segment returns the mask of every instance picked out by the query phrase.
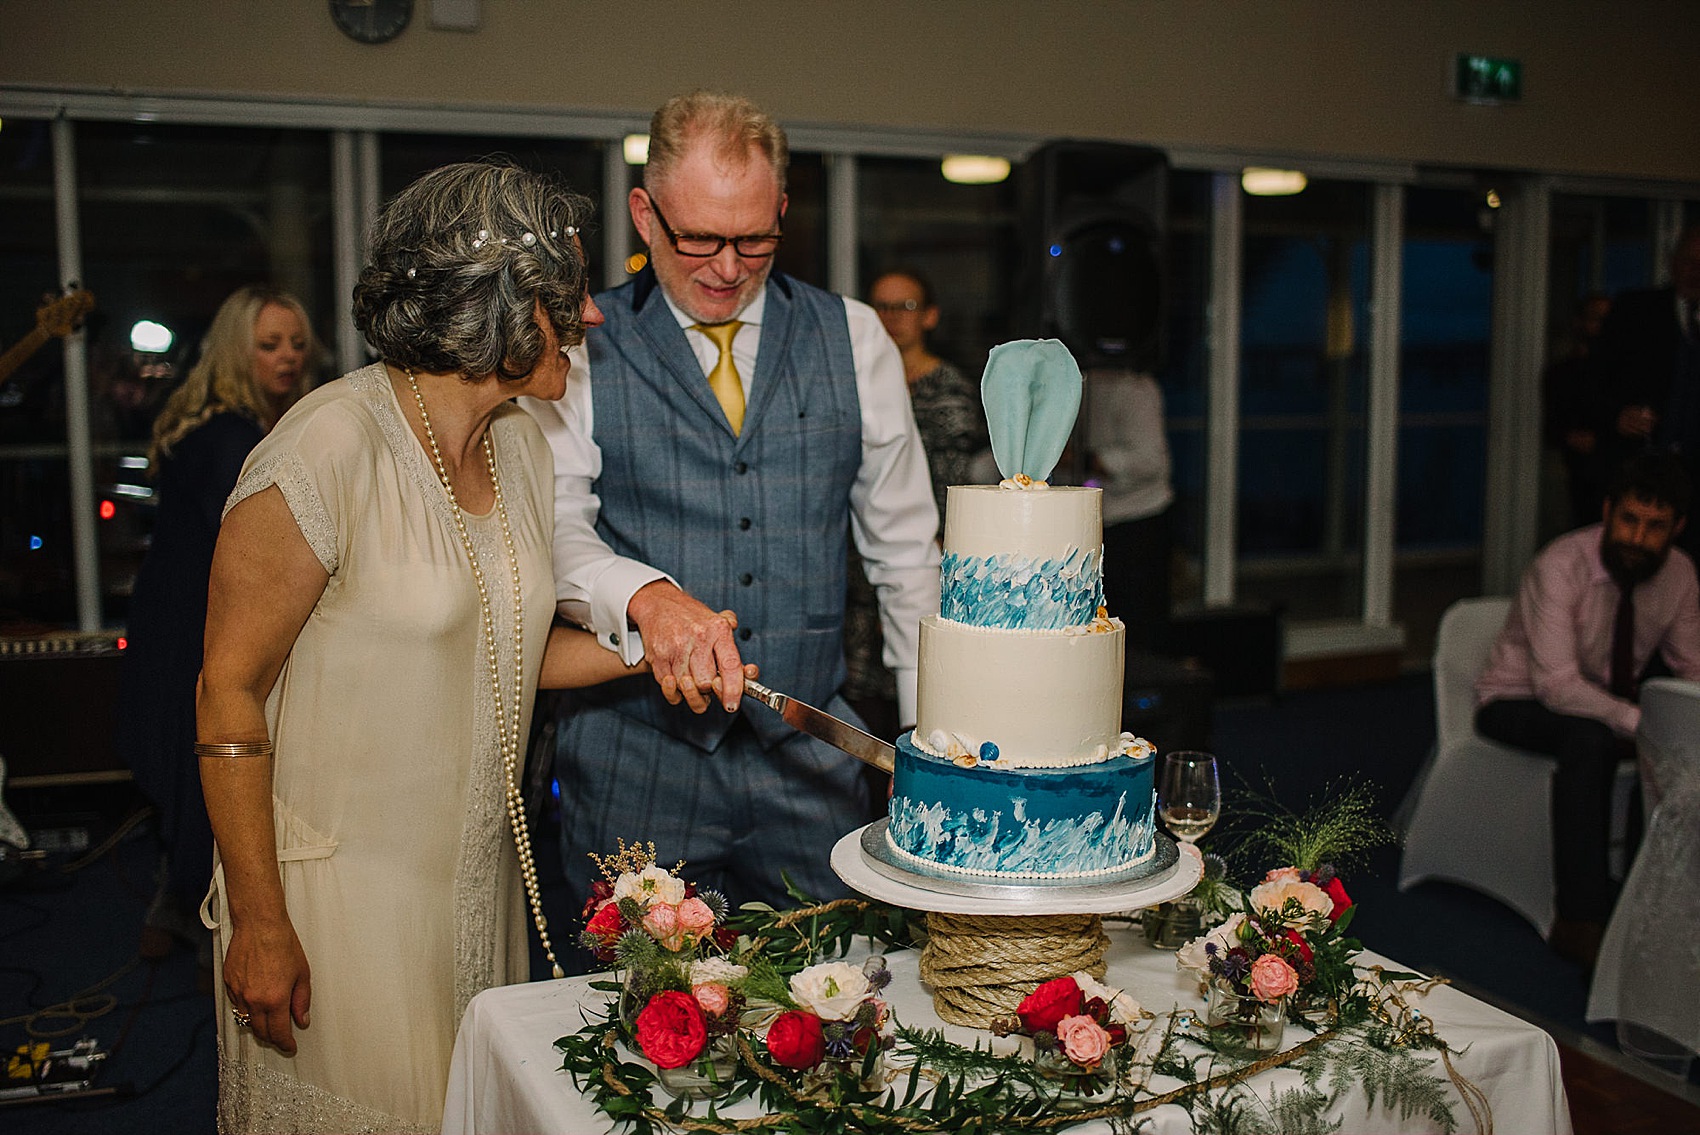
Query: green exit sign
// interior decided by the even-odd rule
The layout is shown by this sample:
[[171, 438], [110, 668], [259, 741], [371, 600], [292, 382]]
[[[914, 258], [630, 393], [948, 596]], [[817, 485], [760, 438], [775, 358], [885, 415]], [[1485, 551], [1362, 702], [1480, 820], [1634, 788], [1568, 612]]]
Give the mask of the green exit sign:
[[1521, 99], [1522, 65], [1520, 60], [1467, 54], [1458, 54], [1454, 75], [1454, 96], [1472, 103], [1497, 104], [1517, 102]]

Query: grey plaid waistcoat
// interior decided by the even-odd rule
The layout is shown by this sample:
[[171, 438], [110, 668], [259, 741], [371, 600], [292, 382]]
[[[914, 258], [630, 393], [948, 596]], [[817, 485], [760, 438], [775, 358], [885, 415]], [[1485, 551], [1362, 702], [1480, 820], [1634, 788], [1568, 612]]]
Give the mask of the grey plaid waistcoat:
[[[861, 463], [861, 414], [843, 299], [774, 272], [767, 287], [758, 358], [741, 434], [735, 437], [650, 269], [631, 282], [595, 298], [607, 323], [589, 336], [595, 440], [602, 454], [598, 532], [614, 551], [665, 571], [708, 607], [738, 612], [738, 646], [745, 659], [760, 664], [765, 684], [823, 706], [844, 682], [842, 639], [850, 491]], [[734, 719], [716, 707], [701, 716], [667, 704], [647, 675], [580, 692], [579, 705], [612, 709], [707, 751], [719, 744]], [[746, 700], [747, 716], [765, 746], [792, 732], [774, 714]]]

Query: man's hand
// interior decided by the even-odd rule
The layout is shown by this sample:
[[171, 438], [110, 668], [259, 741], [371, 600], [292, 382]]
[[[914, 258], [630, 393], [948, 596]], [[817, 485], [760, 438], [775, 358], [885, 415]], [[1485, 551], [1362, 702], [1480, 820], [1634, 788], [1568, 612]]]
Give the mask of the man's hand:
[[743, 664], [732, 635], [738, 620], [732, 611], [715, 612], [668, 581], [658, 579], [640, 588], [628, 602], [628, 614], [642, 635], [645, 655], [666, 701], [677, 706], [682, 699], [696, 714], [705, 712], [709, 704], [709, 694], [717, 692], [726, 711], [736, 712], [743, 689]]

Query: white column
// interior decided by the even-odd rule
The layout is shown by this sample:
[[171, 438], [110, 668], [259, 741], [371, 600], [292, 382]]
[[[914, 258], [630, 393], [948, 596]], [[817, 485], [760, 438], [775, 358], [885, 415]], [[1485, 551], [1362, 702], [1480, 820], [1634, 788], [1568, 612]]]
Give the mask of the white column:
[[1367, 626], [1391, 626], [1397, 493], [1397, 451], [1400, 381], [1400, 315], [1402, 303], [1402, 244], [1404, 189], [1400, 184], [1378, 184], [1374, 190], [1368, 408], [1366, 427], [1366, 476], [1363, 621]]
[[[74, 579], [79, 631], [94, 632], [101, 627], [101, 604], [86, 343], [85, 333], [80, 329], [63, 338], [63, 362]], [[72, 122], [62, 115], [53, 121], [51, 134], [54, 160], [56, 234], [59, 273], [62, 286], [83, 279], [77, 192], [75, 133]]]
[[1511, 594], [1521, 573], [1537, 549], [1541, 452], [1541, 371], [1545, 358], [1550, 222], [1550, 187], [1545, 177], [1531, 177], [1505, 191], [1495, 227], [1492, 329], [1482, 584], [1484, 594]]
[[1652, 286], [1664, 286], [1670, 282], [1670, 257], [1683, 226], [1683, 202], [1678, 199], [1656, 199], [1651, 204], [1653, 212], [1651, 230], [1653, 273]]
[[332, 202], [333, 270], [335, 301], [332, 308], [336, 317], [334, 335], [337, 373], [348, 373], [363, 364], [365, 351], [362, 339], [351, 318], [351, 297], [362, 260], [362, 234], [359, 179], [357, 171], [355, 131], [337, 130], [332, 135]]
[[828, 274], [830, 290], [841, 295], [857, 296], [859, 287], [857, 256], [858, 185], [856, 156], [850, 153], [833, 153], [826, 155], [827, 176]]
[[1204, 597], [1207, 605], [1229, 605], [1235, 598], [1237, 479], [1239, 436], [1239, 393], [1243, 212], [1238, 173], [1219, 172], [1214, 175], [1211, 226], [1211, 266], [1208, 335], [1209, 347], [1204, 572]]

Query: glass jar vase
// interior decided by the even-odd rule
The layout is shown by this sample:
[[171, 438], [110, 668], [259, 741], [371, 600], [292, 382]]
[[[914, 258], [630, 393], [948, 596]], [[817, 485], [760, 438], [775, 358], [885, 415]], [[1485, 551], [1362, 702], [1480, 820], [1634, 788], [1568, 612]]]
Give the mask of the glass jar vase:
[[1063, 1112], [1078, 1111], [1104, 1105], [1116, 1099], [1120, 1049], [1108, 1049], [1098, 1064], [1093, 1069], [1085, 1069], [1069, 1060], [1066, 1054], [1056, 1047], [1034, 1053], [1034, 1068], [1055, 1089], [1047, 1094], [1052, 1108]]
[[1147, 908], [1141, 912], [1141, 923], [1146, 943], [1153, 948], [1165, 950], [1176, 950], [1200, 936], [1204, 932], [1202, 904], [1187, 898], [1183, 898]]
[[1207, 982], [1205, 1024], [1213, 1030], [1226, 1032], [1234, 1036], [1250, 1050], [1264, 1052], [1278, 1051], [1282, 1044], [1286, 1013], [1286, 997], [1268, 1003], [1248, 993], [1238, 992], [1232, 983], [1219, 977], [1213, 977]]
[[678, 1068], [657, 1068], [657, 1081], [663, 1089], [674, 1098], [689, 1101], [717, 1098], [726, 1094], [732, 1089], [739, 1060], [734, 1037], [728, 1035], [709, 1039], [701, 1055]]

